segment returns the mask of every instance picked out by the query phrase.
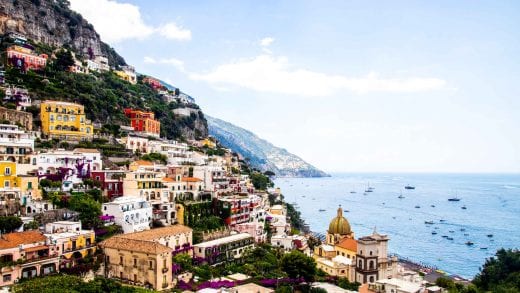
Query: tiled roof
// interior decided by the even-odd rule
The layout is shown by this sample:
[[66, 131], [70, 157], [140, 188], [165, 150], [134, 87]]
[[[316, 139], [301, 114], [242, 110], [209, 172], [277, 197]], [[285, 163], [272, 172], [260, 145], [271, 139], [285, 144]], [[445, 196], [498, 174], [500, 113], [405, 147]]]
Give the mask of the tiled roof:
[[168, 182], [175, 182], [175, 180], [173, 178], [165, 177], [164, 176], [163, 181]]
[[42, 233], [38, 231], [27, 231], [23, 232], [17, 232], [5, 234], [0, 237], [0, 249], [14, 248], [21, 244], [30, 244], [45, 241], [46, 237]]
[[172, 249], [168, 247], [158, 243], [144, 240], [132, 239], [121, 237], [111, 237], [101, 243], [101, 247], [106, 248], [110, 248], [131, 251], [139, 252], [156, 254], [167, 253], [172, 251]]
[[183, 177], [182, 180], [184, 182], [197, 182], [202, 181], [201, 179], [194, 177]]
[[357, 241], [354, 239], [350, 238], [346, 238], [342, 240], [336, 245], [336, 246], [350, 251], [357, 252]]
[[143, 240], [150, 241], [167, 236], [176, 235], [176, 234], [192, 232], [192, 229], [186, 226], [177, 224], [175, 225], [164, 227], [147, 230], [139, 232], [124, 234], [116, 236], [115, 237], [123, 238], [128, 239], [138, 239]]

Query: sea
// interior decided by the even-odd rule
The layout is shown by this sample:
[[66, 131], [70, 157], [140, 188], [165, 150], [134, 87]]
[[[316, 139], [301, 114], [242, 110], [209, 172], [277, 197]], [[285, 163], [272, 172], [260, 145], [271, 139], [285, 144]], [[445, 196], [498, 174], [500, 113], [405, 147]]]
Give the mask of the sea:
[[[369, 235], [376, 229], [378, 233], [389, 235], [389, 252], [429, 266], [435, 267], [450, 274], [472, 279], [479, 271], [481, 266], [501, 248], [520, 248], [520, 174], [341, 174], [319, 178], [279, 178], [275, 180], [275, 186], [280, 187], [286, 202], [295, 203], [303, 218], [313, 232], [326, 233], [329, 222], [336, 216], [339, 205], [344, 211], [344, 215], [349, 221], [356, 238]], [[461, 198], [459, 202], [447, 201], [453, 197]], [[404, 189], [406, 185], [415, 186], [414, 190]], [[373, 188], [373, 192], [364, 192], [369, 187]], [[470, 241], [474, 245], [466, 245]]]

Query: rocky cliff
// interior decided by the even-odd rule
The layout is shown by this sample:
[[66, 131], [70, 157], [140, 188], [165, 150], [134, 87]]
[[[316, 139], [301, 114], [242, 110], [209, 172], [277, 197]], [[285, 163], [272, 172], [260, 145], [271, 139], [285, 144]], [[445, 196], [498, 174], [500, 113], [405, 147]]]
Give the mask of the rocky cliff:
[[273, 171], [277, 176], [284, 177], [323, 177], [329, 175], [311, 165], [300, 158], [284, 149], [276, 147], [267, 141], [258, 137], [254, 133], [219, 119], [206, 116], [210, 135], [214, 136], [224, 146], [233, 150], [249, 160], [250, 164], [254, 167], [264, 171]]
[[91, 24], [90, 24], [79, 14], [70, 9], [68, 1], [64, 0], [0, 0], [0, 34], [12, 32], [23, 34], [30, 40], [37, 43], [44, 43], [53, 47], [62, 47], [66, 46], [71, 48], [79, 54], [87, 57], [101, 55], [107, 56], [111, 66], [120, 65], [125, 65], [124, 59], [120, 56], [107, 44], [103, 43]]

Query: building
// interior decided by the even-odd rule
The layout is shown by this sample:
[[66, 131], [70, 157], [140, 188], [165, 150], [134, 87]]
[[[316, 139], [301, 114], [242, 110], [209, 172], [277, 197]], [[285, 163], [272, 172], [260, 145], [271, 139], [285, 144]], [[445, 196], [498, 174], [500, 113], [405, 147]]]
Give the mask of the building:
[[360, 283], [373, 283], [377, 280], [390, 278], [396, 276], [397, 270], [397, 258], [388, 258], [387, 248], [389, 239], [387, 235], [378, 234], [375, 229], [372, 235], [362, 237], [358, 239], [356, 259], [357, 259], [356, 274], [356, 281]]
[[155, 290], [167, 290], [173, 288], [172, 277], [172, 249], [169, 247], [156, 242], [139, 239], [126, 238], [124, 234], [117, 237], [112, 237], [102, 242], [101, 244], [105, 257], [104, 267], [105, 277], [117, 279], [125, 283], [140, 286], [149, 286]]
[[114, 237], [122, 237], [126, 239], [144, 240], [147, 241], [155, 242], [170, 248], [173, 254], [184, 253], [192, 254], [193, 244], [193, 230], [186, 226], [177, 224], [169, 226], [158, 228], [116, 236]]
[[369, 284], [369, 290], [373, 292], [382, 293], [420, 293], [425, 292], [425, 287], [421, 284], [394, 278], [386, 278], [378, 280], [373, 284]]
[[14, 45], [7, 48], [6, 52], [7, 58], [7, 63], [11, 66], [18, 68], [24, 71], [31, 70], [41, 70], [45, 68], [48, 57], [46, 54], [35, 55], [33, 49], [25, 46]]
[[96, 149], [89, 149], [77, 148], [72, 151], [68, 151], [60, 149], [49, 151], [50, 152], [36, 154], [31, 157], [31, 164], [28, 166], [24, 166], [26, 169], [33, 168], [37, 171], [38, 176], [55, 181], [62, 181], [62, 188], [66, 191], [71, 190], [74, 186], [74, 184], [79, 184], [83, 182], [83, 178], [88, 178], [91, 176], [91, 172], [101, 170], [103, 166], [102, 163], [101, 154]]
[[124, 194], [123, 189], [124, 191], [123, 184], [123, 178], [126, 176], [125, 171], [117, 170], [101, 170], [97, 171], [91, 171], [91, 178], [100, 182], [101, 184], [101, 188], [103, 195], [111, 199], [117, 197], [123, 196]]
[[0, 124], [0, 160], [7, 160], [18, 163], [22, 164], [26, 164], [30, 163], [29, 155], [33, 153], [34, 147], [34, 137], [30, 134], [24, 131], [20, 130], [17, 125], [5, 124]]
[[144, 133], [142, 134], [158, 137], [160, 136], [160, 122], [154, 119], [156, 115], [152, 112], [149, 112], [127, 108], [124, 111], [125, 115], [130, 119], [131, 126], [134, 128], [134, 131]]
[[0, 238], [0, 261], [3, 265], [0, 271], [0, 286], [8, 286], [12, 285], [22, 278], [31, 278], [51, 274], [59, 271], [59, 255], [56, 246], [47, 240], [47, 239], [40, 231], [26, 231], [24, 232], [18, 232], [3, 234]]
[[93, 127], [91, 121], [86, 119], [86, 117], [83, 105], [73, 103], [57, 101], [46, 101], [41, 103], [40, 108], [40, 116], [43, 134], [50, 138], [56, 138], [66, 140], [82, 140], [91, 139], [93, 135]]
[[147, 201], [141, 198], [129, 196], [125, 196], [114, 199], [113, 202], [103, 203], [102, 208], [102, 214], [106, 216], [114, 216], [114, 222], [122, 227], [124, 233], [130, 233], [150, 229], [152, 222], [152, 207]]
[[69, 267], [73, 266], [77, 261], [86, 257], [94, 254], [96, 250], [95, 234], [93, 230], [82, 230], [81, 222], [63, 221], [59, 221], [46, 224], [45, 227], [45, 236], [49, 242], [56, 246], [56, 251], [61, 258], [60, 268]]
[[254, 248], [254, 239], [249, 233], [240, 233], [209, 241], [204, 242], [194, 245], [194, 256], [201, 261], [211, 265], [215, 265], [227, 262], [234, 262], [239, 260], [247, 250]]
[[87, 68], [88, 70], [97, 72], [106, 71], [110, 70], [110, 67], [108, 63], [108, 58], [104, 56], [94, 56], [96, 57], [92, 60], [90, 59], [86, 60]]
[[16, 109], [19, 110], [24, 110], [28, 107], [31, 106], [32, 102], [31, 98], [27, 89], [15, 87], [14, 86], [12, 87], [7, 87], [5, 90], [5, 94], [4, 101], [7, 102], [13, 103], [16, 105]]
[[351, 229], [350, 223], [343, 215], [343, 209], [339, 205], [337, 212], [337, 216], [331, 220], [326, 236], [325, 243], [314, 248], [314, 254], [313, 256], [317, 263], [317, 267], [323, 270], [329, 275], [334, 276], [344, 277], [351, 281], [355, 280], [356, 274], [356, 266], [357, 243], [354, 237], [354, 233]]
[[17, 124], [22, 125], [24, 129], [29, 131], [32, 130], [33, 118], [31, 113], [20, 111], [4, 108], [6, 107], [0, 107], [0, 119], [4, 121], [8, 121], [12, 124]]
[[157, 91], [161, 90], [165, 88], [159, 80], [155, 78], [148, 76], [147, 76], [142, 79], [143, 83], [150, 85], [153, 89]]

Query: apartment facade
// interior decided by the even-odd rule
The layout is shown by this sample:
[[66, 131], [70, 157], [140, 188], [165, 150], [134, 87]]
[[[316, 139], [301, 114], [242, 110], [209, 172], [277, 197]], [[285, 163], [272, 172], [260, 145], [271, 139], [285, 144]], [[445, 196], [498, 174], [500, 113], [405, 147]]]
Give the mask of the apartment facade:
[[155, 119], [155, 114], [152, 112], [150, 112], [128, 108], [124, 110], [125, 115], [130, 119], [131, 126], [133, 127], [136, 132], [141, 132], [147, 135], [158, 137], [160, 136], [160, 122]]
[[83, 105], [73, 103], [57, 101], [46, 101], [41, 103], [40, 108], [40, 114], [42, 126], [42, 132], [50, 138], [55, 138], [67, 140], [80, 140], [91, 139], [93, 135], [93, 126], [90, 120], [87, 120]]

